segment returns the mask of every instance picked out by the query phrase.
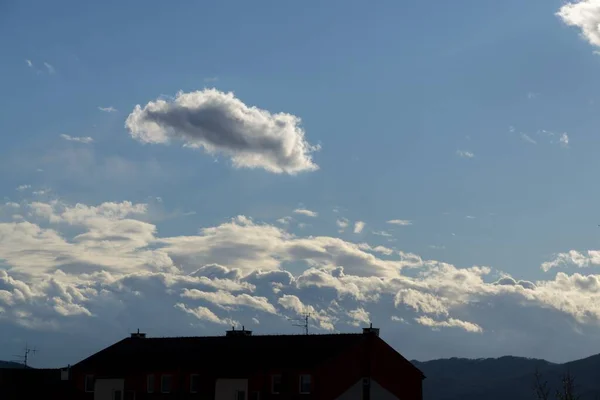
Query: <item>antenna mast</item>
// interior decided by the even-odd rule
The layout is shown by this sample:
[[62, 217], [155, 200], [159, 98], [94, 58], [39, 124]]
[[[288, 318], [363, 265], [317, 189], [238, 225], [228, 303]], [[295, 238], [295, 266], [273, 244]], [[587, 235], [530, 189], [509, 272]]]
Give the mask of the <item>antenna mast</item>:
[[24, 368], [27, 368], [29, 355], [31, 352], [33, 356], [34, 355], [39, 351], [35, 348], [29, 348], [26, 342], [23, 355], [13, 355], [19, 359], [17, 361], [23, 364]]
[[311, 315], [311, 313], [307, 313], [309, 312], [303, 314], [302, 323], [296, 323], [292, 325], [299, 327], [300, 327], [304, 329], [305, 335], [308, 335], [309, 333], [309, 319]]

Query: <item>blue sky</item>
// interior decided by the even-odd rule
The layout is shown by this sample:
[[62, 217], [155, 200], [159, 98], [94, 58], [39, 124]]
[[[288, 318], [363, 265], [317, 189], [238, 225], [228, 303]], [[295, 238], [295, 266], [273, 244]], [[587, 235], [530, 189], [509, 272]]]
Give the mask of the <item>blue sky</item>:
[[[456, 2], [382, 1], [372, 4], [356, 1], [292, 2], [146, 2], [4, 1], [0, 6], [0, 86], [5, 94], [0, 99], [0, 197], [0, 326], [16, 335], [1, 346], [0, 359], [10, 357], [25, 339], [47, 348], [40, 364], [71, 363], [139, 326], [151, 335], [219, 333], [232, 321], [249, 325], [247, 307], [257, 311], [255, 331], [289, 331], [287, 319], [307, 308], [315, 311], [315, 331], [351, 330], [372, 320], [396, 347], [411, 358], [515, 354], [565, 360], [590, 354], [600, 315], [597, 280], [600, 188], [597, 184], [600, 69], [599, 1], [461, 1]], [[61, 336], [69, 334], [79, 346], [66, 353], [58, 349]], [[173, 323], [148, 322], [159, 308]], [[316, 274], [326, 274], [328, 283], [301, 283]], [[538, 342], [545, 323], [557, 332]], [[286, 273], [285, 283], [274, 284], [274, 273]], [[414, 345], [396, 339], [399, 333]], [[129, 298], [132, 292], [148, 301]]]

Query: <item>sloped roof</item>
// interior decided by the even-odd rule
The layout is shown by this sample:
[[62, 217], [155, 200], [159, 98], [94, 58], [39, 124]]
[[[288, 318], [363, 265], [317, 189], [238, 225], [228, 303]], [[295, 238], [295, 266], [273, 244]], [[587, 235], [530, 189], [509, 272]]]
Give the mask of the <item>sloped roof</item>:
[[279, 368], [309, 368], [320, 364], [363, 342], [366, 336], [362, 334], [324, 334], [320, 335], [270, 335], [231, 337], [222, 336], [204, 337], [138, 338], [133, 337], [127, 338], [87, 358], [72, 367], [75, 369], [97, 371], [109, 370], [116, 374], [120, 371], [166, 371], [179, 368], [192, 368], [202, 365], [217, 370], [225, 369], [229, 372]]

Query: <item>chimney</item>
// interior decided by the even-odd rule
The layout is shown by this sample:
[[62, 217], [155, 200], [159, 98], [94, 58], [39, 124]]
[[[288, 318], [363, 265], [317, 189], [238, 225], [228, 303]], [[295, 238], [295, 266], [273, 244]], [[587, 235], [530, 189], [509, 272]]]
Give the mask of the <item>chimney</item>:
[[242, 330], [235, 330], [235, 326], [232, 326], [232, 330], [226, 331], [226, 337], [239, 337], [252, 336], [252, 331], [247, 330], [246, 331], [244, 326], [242, 326]]
[[141, 339], [146, 338], [146, 333], [140, 333], [140, 331], [138, 328], [136, 333], [131, 333], [131, 338], [137, 338]]
[[373, 328], [372, 322], [368, 328], [363, 328], [363, 334], [365, 335], [374, 334], [375, 336], [379, 336], [380, 330], [379, 328]]

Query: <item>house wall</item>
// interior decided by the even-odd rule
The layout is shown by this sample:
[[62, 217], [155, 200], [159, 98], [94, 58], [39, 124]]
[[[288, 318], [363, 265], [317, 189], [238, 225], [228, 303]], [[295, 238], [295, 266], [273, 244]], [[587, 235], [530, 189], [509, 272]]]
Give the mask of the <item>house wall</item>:
[[[378, 383], [372, 379], [370, 381], [370, 400], [398, 400], [400, 399], [384, 388]], [[336, 398], [336, 400], [363, 400], [363, 380], [361, 379], [353, 385], [347, 390], [343, 394]]]
[[117, 400], [122, 400], [124, 396], [124, 379], [98, 379], [95, 381], [94, 392], [94, 400], [116, 400], [113, 394], [116, 390], [121, 392], [121, 398]]
[[238, 391], [244, 391], [246, 400], [248, 397], [248, 379], [217, 379], [215, 386], [215, 400], [237, 400], [236, 393]]
[[397, 352], [383, 340], [374, 336], [369, 344], [370, 358], [370, 370], [372, 379], [376, 381], [380, 386], [402, 400], [422, 400], [422, 375], [412, 364]]

